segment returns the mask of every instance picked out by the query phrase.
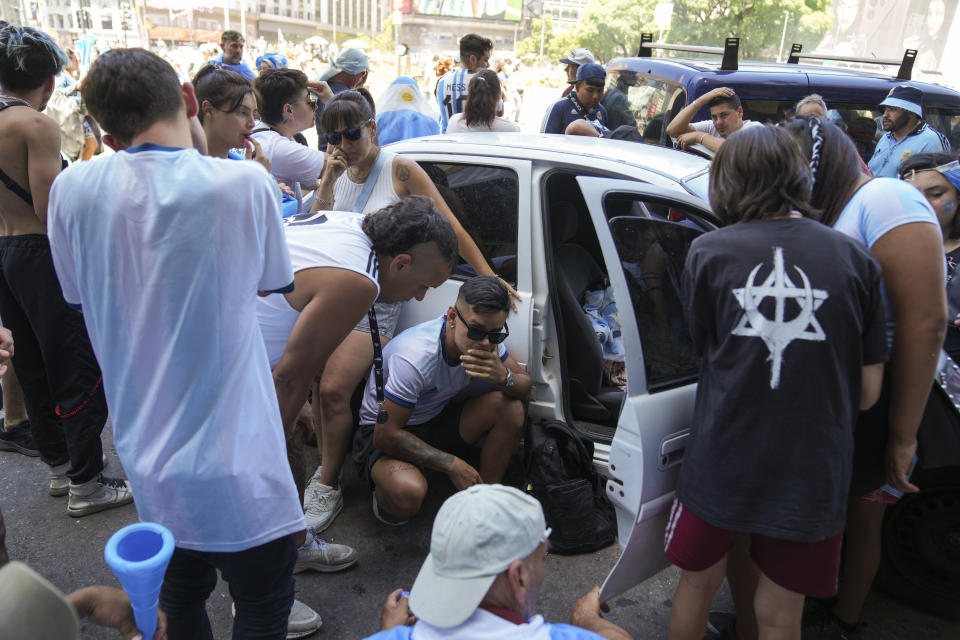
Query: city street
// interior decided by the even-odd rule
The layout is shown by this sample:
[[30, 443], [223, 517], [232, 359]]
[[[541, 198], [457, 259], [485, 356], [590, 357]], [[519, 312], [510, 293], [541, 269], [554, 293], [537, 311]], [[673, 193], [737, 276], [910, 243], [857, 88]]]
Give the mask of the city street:
[[[346, 467], [345, 509], [324, 535], [328, 541], [349, 544], [359, 549], [360, 564], [339, 574], [306, 573], [297, 575], [297, 598], [319, 611], [325, 622], [316, 638], [359, 639], [377, 631], [380, 608], [388, 593], [401, 587], [409, 589], [427, 552], [433, 515], [453, 487], [440, 483], [431, 489], [425, 510], [405, 527], [393, 528], [382, 525], [372, 516], [370, 493], [364, 482], [359, 481], [352, 463]], [[6, 521], [8, 550], [11, 559], [25, 561], [65, 592], [90, 584], [118, 585], [103, 559], [103, 546], [114, 531], [137, 520], [133, 505], [77, 519], [66, 515], [66, 499], [47, 496], [48, 468], [37, 459], [11, 453], [0, 453], [0, 505]], [[566, 621], [573, 602], [594, 585], [601, 583], [620, 551], [616, 545], [592, 554], [570, 557], [547, 555], [546, 577], [539, 601], [539, 610], [549, 621]], [[612, 601], [610, 618], [631, 632], [638, 639], [658, 640], [667, 638], [669, 607], [676, 581], [677, 571], [669, 568]], [[900, 605], [882, 593], [872, 593], [864, 614], [870, 624], [864, 638], [872, 640], [944, 639], [960, 637], [960, 626]], [[230, 597], [225, 583], [221, 582], [207, 604], [216, 639], [230, 638]], [[112, 431], [108, 425], [102, 436], [109, 458], [108, 475], [122, 475], [112, 444]], [[82, 638], [95, 640], [120, 637], [114, 632], [84, 623]], [[715, 610], [733, 610], [726, 589], [714, 601]], [[308, 470], [311, 474], [318, 461], [315, 451], [310, 454]]]

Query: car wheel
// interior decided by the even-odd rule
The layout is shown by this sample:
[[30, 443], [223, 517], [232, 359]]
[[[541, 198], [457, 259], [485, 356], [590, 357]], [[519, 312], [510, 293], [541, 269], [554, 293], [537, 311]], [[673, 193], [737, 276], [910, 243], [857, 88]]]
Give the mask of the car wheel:
[[937, 486], [926, 485], [920, 493], [906, 496], [897, 504], [888, 508], [884, 523], [883, 538], [883, 554], [877, 584], [894, 595], [902, 602], [944, 617], [960, 620], [960, 484], [955, 471], [949, 477], [941, 475], [937, 480], [947, 480], [948, 484]]

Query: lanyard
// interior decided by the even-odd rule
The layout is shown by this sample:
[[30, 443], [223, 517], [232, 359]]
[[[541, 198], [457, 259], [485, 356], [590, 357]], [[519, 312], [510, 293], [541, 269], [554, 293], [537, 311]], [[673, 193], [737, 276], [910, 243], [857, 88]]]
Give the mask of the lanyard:
[[382, 348], [375, 309], [372, 305], [368, 312], [368, 319], [373, 348], [373, 363], [378, 411], [376, 420], [377, 424], [383, 424], [387, 422], [388, 417], [388, 413], [383, 407], [385, 399], [384, 388]]
[[598, 119], [599, 110], [597, 109], [588, 113], [576, 95], [575, 91], [572, 91], [567, 97], [573, 105], [577, 112], [585, 119], [589, 121]]

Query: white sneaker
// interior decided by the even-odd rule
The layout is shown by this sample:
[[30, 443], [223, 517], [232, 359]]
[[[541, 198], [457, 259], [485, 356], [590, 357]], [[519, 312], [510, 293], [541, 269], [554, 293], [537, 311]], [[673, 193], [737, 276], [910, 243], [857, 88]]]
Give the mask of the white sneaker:
[[69, 489], [68, 514], [72, 517], [79, 517], [132, 503], [133, 495], [126, 480], [106, 477], [100, 475], [88, 481], [80, 484], [70, 482]]
[[343, 508], [343, 494], [340, 488], [335, 489], [319, 481], [321, 467], [316, 472], [305, 490], [304, 501], [304, 510], [308, 528], [312, 529], [319, 533], [329, 527]]
[[287, 640], [293, 640], [306, 637], [318, 631], [322, 625], [322, 620], [319, 614], [303, 603], [295, 599], [288, 619]]
[[[318, 613], [300, 601], [295, 599], [290, 613], [288, 617], [287, 640], [294, 640], [300, 638], [306, 637], [316, 632], [322, 625], [322, 619]], [[234, 618], [236, 617], [236, 606], [233, 602], [231, 605], [231, 613]]]
[[308, 529], [306, 543], [297, 550], [297, 557], [294, 569], [294, 574], [309, 570], [328, 573], [341, 571], [355, 564], [358, 560], [358, 554], [356, 550], [346, 545], [328, 543], [318, 537], [318, 531]]
[[58, 466], [50, 468], [51, 473], [49, 485], [49, 495], [55, 497], [66, 496], [69, 492], [70, 482], [66, 474], [71, 463], [68, 462]]

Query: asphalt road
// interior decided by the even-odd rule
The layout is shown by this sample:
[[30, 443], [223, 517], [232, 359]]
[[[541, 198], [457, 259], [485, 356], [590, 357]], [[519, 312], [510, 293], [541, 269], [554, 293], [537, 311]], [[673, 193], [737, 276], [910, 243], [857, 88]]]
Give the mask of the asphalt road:
[[[345, 475], [345, 509], [324, 535], [328, 541], [353, 545], [360, 553], [359, 564], [339, 574], [306, 573], [297, 575], [297, 598], [319, 611], [325, 621], [316, 638], [359, 639], [377, 631], [381, 603], [394, 588], [409, 588], [428, 550], [430, 530], [436, 510], [453, 488], [439, 483], [431, 489], [424, 511], [404, 527], [394, 528], [380, 524], [372, 515], [370, 492], [349, 464]], [[118, 585], [103, 559], [103, 548], [111, 533], [137, 519], [134, 505], [75, 519], [66, 515], [66, 499], [47, 496], [48, 468], [38, 460], [13, 453], [0, 453], [0, 505], [6, 521], [9, 557], [26, 562], [66, 593], [88, 584]], [[600, 584], [620, 553], [616, 545], [595, 553], [572, 557], [547, 555], [546, 574], [538, 608], [548, 621], [566, 621], [573, 602], [595, 584]], [[676, 570], [667, 569], [614, 600], [609, 617], [640, 639], [667, 639], [670, 600], [676, 584]], [[960, 638], [960, 625], [901, 606], [882, 593], [872, 593], [864, 615], [870, 624], [867, 638], [880, 640], [933, 639]], [[230, 598], [225, 584], [221, 582], [207, 604], [216, 639], [230, 638]], [[109, 459], [108, 475], [123, 474], [112, 444], [112, 432], [108, 424], [102, 436]], [[90, 639], [118, 638], [117, 633], [85, 623], [82, 637]], [[728, 594], [723, 589], [714, 602], [715, 610], [733, 610]], [[308, 469], [311, 473], [319, 460], [313, 451]]]

